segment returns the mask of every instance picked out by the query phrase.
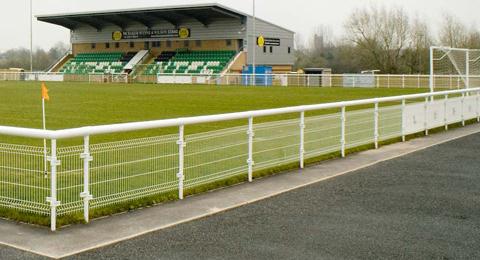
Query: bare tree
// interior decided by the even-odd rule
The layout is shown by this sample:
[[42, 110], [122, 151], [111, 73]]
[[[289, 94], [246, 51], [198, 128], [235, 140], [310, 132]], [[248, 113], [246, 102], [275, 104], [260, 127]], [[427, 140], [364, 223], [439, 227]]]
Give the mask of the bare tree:
[[407, 47], [410, 27], [409, 17], [403, 9], [399, 8], [387, 9], [384, 7], [371, 6], [366, 8], [356, 10], [347, 21], [345, 25], [348, 39], [357, 46], [359, 55], [362, 56], [366, 66], [365, 69], [379, 69], [386, 73], [398, 73], [401, 69], [400, 60], [402, 55], [402, 51]]
[[[63, 56], [67, 51], [68, 47], [65, 43], [59, 42], [53, 47], [46, 51], [38, 47], [34, 52], [34, 70], [46, 70], [51, 65]], [[30, 64], [30, 50], [23, 48], [17, 49], [12, 49], [0, 54], [0, 69], [17, 68], [29, 68]]]
[[468, 31], [464, 24], [456, 17], [449, 14], [444, 14], [443, 21], [440, 31], [439, 39], [441, 44], [445, 46], [462, 48], [467, 47], [468, 39]]
[[409, 45], [404, 54], [405, 60], [405, 64], [407, 67], [409, 73], [418, 73], [420, 74], [428, 72], [429, 62], [428, 63], [429, 55], [429, 48], [433, 43], [432, 37], [430, 33], [430, 30], [426, 22], [419, 17], [415, 17], [411, 24], [409, 35]]

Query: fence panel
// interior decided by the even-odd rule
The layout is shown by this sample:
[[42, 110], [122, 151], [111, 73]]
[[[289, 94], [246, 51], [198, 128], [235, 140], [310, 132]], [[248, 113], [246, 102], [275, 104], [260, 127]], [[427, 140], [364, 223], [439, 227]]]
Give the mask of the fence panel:
[[253, 169], [258, 170], [298, 161], [300, 157], [300, 119], [295, 119], [293, 120], [287, 120], [270, 123], [258, 124], [254, 126], [254, 131], [255, 133], [253, 147], [253, 157], [255, 164]]
[[434, 102], [430, 102], [428, 105], [427, 117], [428, 126], [429, 128], [433, 128], [440, 127], [445, 125], [445, 110], [446, 112], [445, 105], [445, 100], [439, 99], [441, 100], [435, 100]]
[[43, 148], [19, 145], [0, 144], [0, 204], [2, 207], [15, 209], [21, 211], [43, 215], [50, 215], [50, 206], [46, 198], [50, 196], [50, 180], [49, 167], [45, 167], [45, 158]]
[[389, 139], [398, 137], [402, 136], [402, 107], [397, 105], [394, 106], [382, 107], [379, 108], [379, 141], [384, 141]]
[[173, 135], [140, 139], [128, 140], [119, 142], [91, 145], [91, 154], [93, 158], [90, 168], [90, 191], [93, 197], [90, 203], [92, 208], [96, 208], [163, 193], [178, 189], [178, 183], [176, 174], [178, 173], [178, 155], [177, 136]]
[[224, 179], [241, 174], [247, 175], [248, 142], [247, 137], [247, 126], [211, 132], [189, 135], [186, 138], [185, 155], [185, 187], [190, 188]]
[[370, 144], [374, 142], [374, 125], [374, 109], [365, 109], [363, 110], [359, 110], [347, 112], [346, 117], [346, 131], [345, 135], [346, 139], [346, 148], [352, 148], [367, 144]]
[[341, 113], [336, 113], [334, 114], [320, 116], [308, 117], [305, 120], [305, 158], [312, 158], [324, 155], [331, 153], [340, 151], [341, 147], [340, 143], [341, 139]]
[[83, 200], [80, 196], [83, 190], [83, 162], [80, 155], [83, 153], [83, 146], [74, 146], [72, 147], [63, 147], [57, 149], [57, 156], [61, 163], [57, 168], [57, 200], [61, 202], [57, 209], [57, 215], [63, 215], [76, 212], [81, 212], [83, 209]]
[[447, 123], [451, 124], [454, 123], [460, 122], [462, 120], [462, 116], [463, 102], [461, 97], [458, 97], [454, 98], [450, 98], [448, 99], [447, 108]]

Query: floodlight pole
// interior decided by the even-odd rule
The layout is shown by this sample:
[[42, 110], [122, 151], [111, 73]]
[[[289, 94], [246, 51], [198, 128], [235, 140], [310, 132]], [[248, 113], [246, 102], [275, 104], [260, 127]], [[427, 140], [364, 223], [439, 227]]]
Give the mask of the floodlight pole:
[[30, 0], [30, 72], [33, 72], [33, 2], [34, 1]]
[[254, 41], [253, 46], [253, 51], [252, 70], [253, 78], [252, 85], [255, 86], [256, 84], [256, 49], [257, 45], [256, 28], [256, 2], [257, 1], [253, 0], [253, 37]]

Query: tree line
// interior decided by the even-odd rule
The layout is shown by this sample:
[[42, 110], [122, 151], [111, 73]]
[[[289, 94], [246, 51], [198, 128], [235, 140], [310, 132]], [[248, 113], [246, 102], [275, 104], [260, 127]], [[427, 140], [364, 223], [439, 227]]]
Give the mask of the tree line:
[[[59, 42], [51, 48], [47, 50], [40, 48], [35, 49], [33, 53], [33, 71], [42, 71], [46, 70], [62, 57], [65, 55], [69, 48], [65, 43]], [[0, 69], [21, 68], [26, 70], [30, 70], [30, 50], [25, 48], [19, 48], [8, 50], [4, 52], [0, 52]]]
[[480, 30], [474, 27], [470, 27], [464, 24], [456, 16], [445, 14], [436, 34], [426, 21], [417, 16], [410, 16], [404, 9], [394, 7], [390, 8], [375, 6], [368, 6], [354, 11], [347, 19], [344, 25], [344, 35], [338, 38], [333, 37], [330, 27], [318, 26], [306, 45], [303, 41], [302, 37], [297, 34], [296, 45], [296, 62], [295, 67], [299, 69], [307, 67], [332, 68], [334, 73], [357, 73], [368, 70], [377, 70], [385, 74], [429, 74], [429, 46], [436, 45], [463, 48], [480, 49]]

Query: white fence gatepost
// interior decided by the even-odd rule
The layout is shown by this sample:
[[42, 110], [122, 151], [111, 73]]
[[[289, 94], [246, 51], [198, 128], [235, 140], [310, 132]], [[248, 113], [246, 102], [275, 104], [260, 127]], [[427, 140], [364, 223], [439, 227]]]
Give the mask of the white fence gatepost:
[[186, 147], [186, 143], [184, 139], [184, 125], [179, 126], [179, 140], [177, 141], [179, 154], [179, 167], [177, 176], [178, 180], [178, 185], [179, 199], [184, 199], [184, 182], [185, 178], [184, 173], [184, 148]]
[[87, 224], [89, 221], [89, 201], [94, 197], [90, 194], [89, 187], [89, 174], [90, 162], [94, 160], [90, 153], [89, 142], [89, 136], [85, 136], [84, 139], [84, 151], [81, 155], [81, 159], [83, 159], [84, 167], [84, 185], [83, 183], [84, 188], [82, 193], [80, 195], [81, 199], [82, 197], [84, 201], [84, 219]]
[[377, 102], [375, 103], [374, 112], [374, 137], [375, 149], [378, 149], [379, 147], [379, 103]]
[[466, 125], [465, 118], [465, 95], [466, 97], [465, 93], [462, 93], [461, 106], [461, 118], [462, 126], [465, 126]]
[[341, 109], [341, 155], [343, 159], [346, 155], [346, 108], [344, 105]]
[[301, 112], [300, 123], [300, 152], [299, 150], [300, 156], [300, 168], [302, 169], [304, 168], [304, 164], [305, 146], [305, 112], [303, 111]]
[[52, 231], [56, 231], [56, 220], [57, 214], [56, 210], [60, 203], [57, 199], [57, 168], [60, 164], [60, 162], [57, 158], [57, 148], [56, 139], [52, 139], [51, 142], [51, 156], [47, 158], [50, 163], [51, 169], [51, 196], [47, 198], [47, 202], [49, 202], [51, 207], [51, 229]]
[[448, 122], [448, 95], [445, 95], [444, 100], [444, 118], [445, 130], [447, 131], [449, 127]]
[[479, 96], [480, 98], [480, 92], [477, 91], [476, 100], [476, 108], [477, 122], [480, 122], [480, 101]]
[[401, 120], [401, 128], [402, 142], [405, 142], [406, 140], [406, 112], [405, 114], [406, 106], [406, 101], [404, 98], [402, 101], [401, 108], [401, 112], [402, 116]]
[[[427, 97], [426, 99], [425, 97], [424, 108], [424, 117], [425, 117], [424, 121], [425, 135], [428, 136], [429, 134], [429, 130], [428, 126], [429, 128], [428, 121], [428, 108], [429, 100], [431, 100]], [[432, 97], [433, 99], [433, 96]]]
[[253, 140], [254, 136], [253, 123], [253, 117], [249, 117], [248, 124], [248, 129], [247, 133], [248, 137], [248, 157], [247, 161], [248, 167], [248, 181], [251, 182], [253, 181], [253, 168], [254, 164], [253, 155]]

